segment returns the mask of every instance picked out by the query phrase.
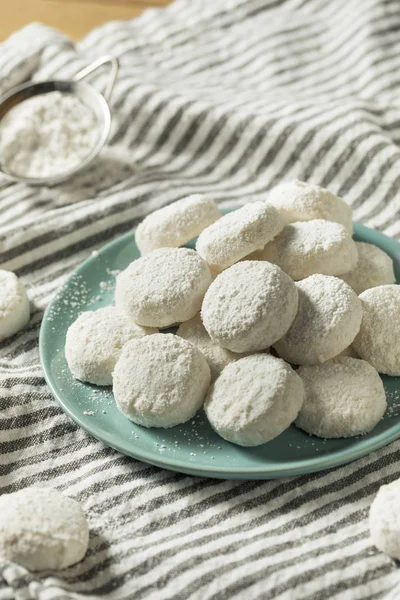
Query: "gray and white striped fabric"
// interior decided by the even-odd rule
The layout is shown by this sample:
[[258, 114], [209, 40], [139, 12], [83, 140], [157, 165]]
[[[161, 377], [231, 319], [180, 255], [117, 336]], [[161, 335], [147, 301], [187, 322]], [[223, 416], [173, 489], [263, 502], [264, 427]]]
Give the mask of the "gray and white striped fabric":
[[[146, 213], [194, 191], [211, 193], [222, 206], [238, 205], [260, 198], [282, 178], [298, 178], [318, 183], [343, 196], [354, 207], [355, 219], [400, 238], [400, 3], [396, 0], [179, 0], [165, 10], [150, 10], [134, 22], [109, 22], [75, 45], [60, 33], [34, 23], [0, 45], [0, 88], [3, 92], [25, 79], [67, 78], [101, 54], [110, 53], [120, 58], [121, 70], [113, 101], [113, 128], [110, 143], [96, 165], [73, 182], [54, 188], [31, 188], [17, 184], [0, 189], [0, 267], [16, 271], [27, 285], [34, 310], [27, 330], [0, 344], [0, 493], [7, 493], [32, 485], [54, 486], [80, 501], [87, 512], [91, 530], [90, 549], [84, 562], [58, 573], [29, 574], [16, 565], [1, 565], [0, 600], [87, 598], [177, 600], [273, 599], [278, 600], [392, 600], [400, 598], [400, 574], [395, 564], [372, 546], [368, 532], [368, 507], [379, 486], [400, 476], [400, 441], [345, 467], [311, 475], [276, 481], [225, 481], [200, 479], [159, 469], [122, 456], [88, 436], [64, 415], [44, 383], [38, 356], [38, 336], [43, 310], [62, 281], [89, 253], [136, 225]], [[106, 72], [92, 80], [100, 88], [106, 84]]]

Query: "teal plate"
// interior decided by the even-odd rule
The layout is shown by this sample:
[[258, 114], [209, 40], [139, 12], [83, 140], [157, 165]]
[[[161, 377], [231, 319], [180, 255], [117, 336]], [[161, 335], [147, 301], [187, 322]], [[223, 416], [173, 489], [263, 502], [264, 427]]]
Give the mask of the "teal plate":
[[[82, 311], [96, 309], [112, 303], [116, 272], [126, 268], [131, 261], [139, 257], [134, 235], [131, 231], [108, 244], [94, 256], [90, 257], [74, 272], [60, 289], [46, 310], [40, 332], [40, 354], [46, 380], [55, 397], [67, 415], [94, 437], [122, 453], [153, 465], [197, 476], [230, 479], [270, 479], [314, 472], [346, 463], [368, 454], [400, 437], [400, 378], [382, 377], [386, 391], [389, 406], [385, 416], [370, 434], [349, 439], [325, 440], [310, 436], [292, 426], [270, 443], [254, 448], [239, 447], [223, 440], [210, 427], [202, 410], [187, 424], [164, 430], [143, 428], [134, 424], [121, 414], [116, 407], [110, 388], [98, 388], [72, 379], [65, 359], [64, 346], [67, 329]], [[387, 236], [356, 223], [354, 228], [356, 240], [372, 243], [380, 247], [393, 258], [398, 284], [400, 280], [400, 244]]]

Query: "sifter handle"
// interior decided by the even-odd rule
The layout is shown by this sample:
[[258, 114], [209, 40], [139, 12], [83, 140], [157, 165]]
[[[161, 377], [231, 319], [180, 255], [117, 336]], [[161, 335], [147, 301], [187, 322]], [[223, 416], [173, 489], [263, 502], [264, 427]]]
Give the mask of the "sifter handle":
[[96, 60], [92, 63], [78, 72], [73, 79], [75, 81], [80, 81], [88, 75], [100, 67], [105, 64], [111, 64], [111, 69], [109, 79], [105, 90], [103, 95], [107, 103], [109, 101], [113, 91], [118, 73], [119, 67], [119, 60], [113, 57], [106, 55]]

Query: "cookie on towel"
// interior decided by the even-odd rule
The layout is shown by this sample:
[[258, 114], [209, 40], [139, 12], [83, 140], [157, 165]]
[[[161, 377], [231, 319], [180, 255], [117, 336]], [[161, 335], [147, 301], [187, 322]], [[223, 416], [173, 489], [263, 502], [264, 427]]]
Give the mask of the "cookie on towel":
[[394, 559], [400, 560], [400, 514], [399, 510], [400, 500], [400, 480], [398, 479], [389, 484], [381, 486], [371, 506], [369, 519], [370, 533], [372, 541], [380, 551]]
[[25, 327], [29, 320], [30, 316], [30, 307], [25, 288], [17, 276], [12, 272], [4, 270], [0, 270], [0, 341], [10, 337]]
[[4, 494], [0, 496], [0, 559], [17, 563], [32, 571], [64, 569], [82, 560], [87, 551], [89, 539], [89, 531], [87, 519], [79, 503], [56, 490], [49, 488], [29, 487], [10, 494]]

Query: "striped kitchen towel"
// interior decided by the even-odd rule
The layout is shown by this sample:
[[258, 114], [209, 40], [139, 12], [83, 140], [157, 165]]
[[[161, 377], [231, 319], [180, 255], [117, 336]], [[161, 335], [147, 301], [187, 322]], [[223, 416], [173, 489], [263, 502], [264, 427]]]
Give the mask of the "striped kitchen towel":
[[[113, 101], [113, 127], [109, 145], [94, 166], [70, 183], [51, 188], [14, 184], [0, 189], [0, 267], [15, 271], [26, 283], [34, 311], [27, 330], [0, 344], [0, 493], [7, 493], [32, 485], [52, 485], [80, 501], [88, 514], [91, 531], [90, 548], [84, 561], [62, 572], [28, 573], [15, 565], [1, 564], [0, 600], [114, 599], [119, 600], [357, 600], [400, 599], [400, 573], [395, 564], [372, 546], [368, 531], [368, 507], [379, 486], [400, 476], [400, 441], [346, 466], [306, 476], [272, 481], [225, 481], [200, 479], [156, 468], [128, 458], [94, 440], [65, 416], [45, 385], [38, 357], [38, 335], [44, 308], [66, 276], [93, 251], [120, 234], [132, 229], [146, 213], [192, 192], [208, 192], [224, 207], [264, 198], [267, 191], [284, 178], [298, 178], [323, 185], [343, 197], [354, 207], [355, 219], [400, 238], [400, 3], [396, 0], [179, 0], [166, 9], [153, 9], [131, 22], [111, 22], [97, 29], [76, 45], [60, 33], [34, 23], [0, 44], [0, 91], [27, 79], [68, 78], [100, 54], [114, 54], [122, 63]], [[107, 74], [101, 71], [92, 81], [99, 88], [105, 85]]]

